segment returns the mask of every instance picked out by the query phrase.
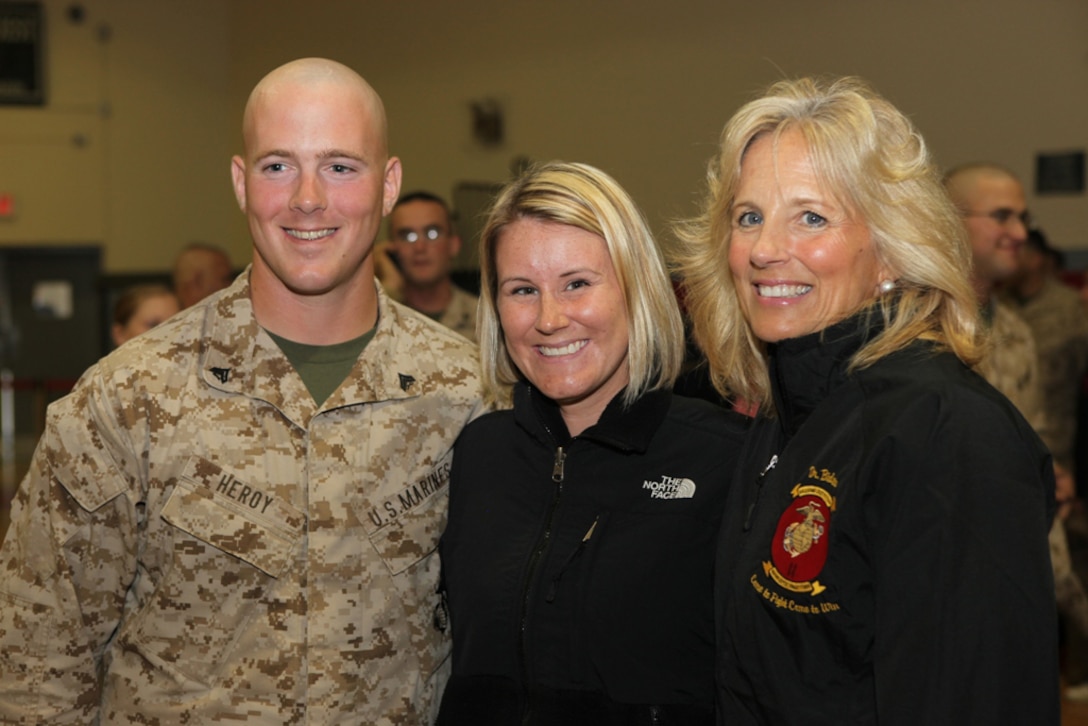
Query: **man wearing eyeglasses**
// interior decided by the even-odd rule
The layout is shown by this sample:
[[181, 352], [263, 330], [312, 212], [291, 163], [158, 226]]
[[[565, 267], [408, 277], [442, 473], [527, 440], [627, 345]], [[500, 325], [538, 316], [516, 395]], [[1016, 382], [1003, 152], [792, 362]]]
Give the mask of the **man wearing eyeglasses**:
[[1013, 277], [1020, 268], [1020, 250], [1026, 241], [1030, 222], [1022, 185], [1011, 172], [995, 164], [977, 163], [953, 168], [944, 178], [946, 188], [963, 218], [972, 254], [972, 282], [984, 316], [992, 329], [993, 348], [979, 366], [980, 373], [993, 385], [1008, 397], [1046, 441], [1048, 432], [1042, 402], [1036, 349], [1030, 328], [1007, 304], [999, 301], [995, 293], [997, 286]]
[[476, 341], [476, 310], [478, 298], [454, 284], [451, 278], [451, 262], [461, 249], [461, 239], [454, 231], [448, 206], [440, 197], [425, 191], [416, 191], [402, 196], [396, 203], [389, 219], [390, 241], [388, 249], [403, 279], [401, 292], [402, 302], [471, 340]]

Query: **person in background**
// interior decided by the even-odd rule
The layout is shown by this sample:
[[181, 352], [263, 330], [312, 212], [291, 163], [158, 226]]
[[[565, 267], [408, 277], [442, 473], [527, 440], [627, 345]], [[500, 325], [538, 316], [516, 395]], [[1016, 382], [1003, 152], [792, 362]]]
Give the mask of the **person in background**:
[[190, 307], [211, 294], [228, 287], [233, 280], [234, 275], [230, 259], [226, 252], [217, 246], [196, 242], [188, 245], [181, 251], [175, 260], [172, 273], [174, 289], [183, 309]]
[[114, 306], [113, 323], [111, 327], [111, 337], [115, 346], [119, 346], [130, 339], [149, 330], [179, 312], [180, 307], [176, 295], [162, 284], [146, 284], [129, 287], [119, 296]]
[[395, 266], [394, 274], [386, 276], [392, 286], [399, 286], [399, 300], [472, 340], [476, 339], [476, 313], [478, 298], [454, 284], [451, 277], [451, 263], [461, 249], [462, 241], [454, 230], [448, 205], [439, 197], [426, 191], [416, 191], [402, 196], [397, 202], [389, 218], [390, 242], [384, 251]]
[[[1025, 293], [1038, 291], [1033, 281], [1042, 273], [1028, 242], [1039, 234], [1033, 230], [1022, 183], [1008, 170], [995, 164], [983, 162], [957, 166], [944, 175], [944, 184], [963, 221], [972, 255], [972, 283], [993, 343], [976, 366], [982, 376], [1013, 402], [1042, 438], [1054, 458], [1057, 502], [1061, 505], [1051, 527], [1049, 540], [1057, 603], [1064, 618], [1075, 627], [1066, 631], [1065, 670], [1071, 687], [1066, 689], [1067, 697], [1088, 698], [1086, 644], [1088, 640], [1088, 597], [1072, 558], [1083, 549], [1076, 537], [1071, 544], [1066, 526], [1076, 494], [1072, 466], [1072, 438], [1063, 435], [1063, 426], [1075, 426], [1064, 414], [1074, 408], [1078, 379], [1065, 394], [1070, 400], [1062, 400], [1061, 383], [1053, 375], [1067, 366], [1076, 367], [1084, 354], [1072, 349], [1069, 361], [1063, 352], [1052, 350], [1048, 356], [1038, 346], [1036, 331], [1023, 315], [1027, 309], [1006, 291], [1025, 282]], [[1066, 311], [1067, 331], [1075, 337], [1078, 327]], [[1056, 341], [1047, 344], [1053, 350]]]
[[944, 184], [963, 221], [972, 257], [971, 280], [992, 344], [978, 365], [979, 372], [1014, 403], [1052, 450], [1055, 442], [1044, 402], [1039, 374], [1039, 361], [1034, 338], [1028, 325], [998, 293], [999, 287], [1011, 281], [1019, 271], [1021, 251], [1027, 238], [1030, 219], [1022, 186], [1012, 173], [999, 166], [988, 163], [973, 163], [957, 167], [945, 173]]
[[436, 323], [389, 300], [375, 283], [372, 255], [374, 240], [400, 189], [401, 163], [388, 152], [385, 110], [377, 94], [356, 72], [332, 60], [306, 57], [272, 70], [251, 91], [243, 116], [243, 152], [230, 162], [234, 190], [253, 239], [253, 262], [230, 286], [121, 347], [89, 369], [69, 396], [50, 406], [46, 430], [12, 509], [12, 521], [0, 552], [0, 721], [13, 723], [208, 724], [215, 723], [424, 724], [432, 720], [447, 672], [449, 637], [441, 624], [437, 543], [444, 524], [452, 443], [481, 404], [476, 347]]
[[601, 171], [583, 164], [551, 162], [530, 169], [500, 192], [483, 230], [481, 243], [482, 301], [479, 325], [485, 386], [489, 400], [502, 408], [470, 423], [457, 443], [450, 483], [450, 516], [440, 547], [453, 635], [453, 670], [437, 722], [443, 726], [651, 724], [714, 724], [714, 625], [712, 592], [714, 545], [726, 493], [746, 422], [738, 414], [669, 392], [682, 363], [683, 326], [664, 261], [639, 210], [617, 183]]
[[709, 187], [702, 213], [681, 227], [677, 257], [695, 334], [721, 392], [759, 406], [726, 507], [717, 568], [719, 724], [1058, 724], [1057, 624], [1047, 536], [1054, 507], [1054, 469], [1043, 443], [1012, 404], [970, 368], [983, 352], [984, 334], [969, 277], [970, 254], [959, 217], [944, 192], [922, 138], [907, 117], [858, 79], [782, 81], [740, 109], [726, 125], [708, 175]]
[[1075, 627], [1066, 630], [1064, 669], [1066, 679], [1065, 698], [1088, 702], [1088, 600], [1081, 580], [1088, 572], [1088, 520], [1082, 507], [1071, 504], [1076, 500], [1076, 471], [1077, 403], [1088, 364], [1088, 316], [1076, 291], [1058, 280], [1061, 252], [1051, 246], [1042, 230], [1031, 228], [1021, 249], [1019, 269], [1002, 291], [1001, 299], [1025, 321], [1031, 330], [1038, 356], [1041, 397], [1050, 435], [1048, 443], [1055, 458], [1059, 499], [1069, 502], [1060, 508], [1052, 534], [1058, 602], [1069, 623]]
[[1043, 406], [1051, 433], [1048, 443], [1057, 463], [1070, 472], [1074, 471], [1074, 442], [1076, 435], [1076, 403], [1080, 386], [1088, 367], [1088, 316], [1076, 290], [1059, 281], [1054, 260], [1058, 252], [1050, 244], [1041, 230], [1031, 228], [1021, 249], [1018, 270], [1001, 292], [1000, 299], [1018, 314], [1031, 329], [1039, 364], [1039, 377]]

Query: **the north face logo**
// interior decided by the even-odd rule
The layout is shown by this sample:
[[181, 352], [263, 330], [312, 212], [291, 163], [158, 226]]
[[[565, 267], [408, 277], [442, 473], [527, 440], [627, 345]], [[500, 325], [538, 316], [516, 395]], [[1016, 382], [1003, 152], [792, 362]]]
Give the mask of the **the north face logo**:
[[651, 498], [672, 499], [693, 498], [697, 486], [692, 480], [685, 478], [662, 476], [660, 481], [645, 480], [642, 488], [650, 491]]

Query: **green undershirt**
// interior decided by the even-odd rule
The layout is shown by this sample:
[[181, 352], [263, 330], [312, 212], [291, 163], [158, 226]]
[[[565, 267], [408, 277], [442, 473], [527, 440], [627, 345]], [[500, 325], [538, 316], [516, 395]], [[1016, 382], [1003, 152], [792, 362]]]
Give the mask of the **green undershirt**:
[[361, 336], [344, 342], [328, 345], [309, 345], [288, 340], [269, 332], [270, 336], [276, 343], [300, 376], [314, 400], [320, 406], [340, 385], [346, 379], [362, 352], [373, 337], [376, 327]]

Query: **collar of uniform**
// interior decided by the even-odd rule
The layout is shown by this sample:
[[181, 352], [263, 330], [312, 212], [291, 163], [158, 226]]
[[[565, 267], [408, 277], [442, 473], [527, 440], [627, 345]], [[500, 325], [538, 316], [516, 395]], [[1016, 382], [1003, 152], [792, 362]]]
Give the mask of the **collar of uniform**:
[[[578, 438], [594, 440], [618, 450], [640, 453], [645, 452], [653, 436], [666, 416], [671, 400], [671, 392], [663, 390], [646, 392], [629, 407], [623, 408], [623, 390], [610, 401], [596, 424], [586, 429]], [[517, 422], [530, 433], [550, 445], [566, 445], [571, 439], [557, 404], [534, 387], [521, 381], [514, 388], [514, 411]]]
[[406, 314], [407, 308], [391, 299], [375, 280], [378, 304], [378, 322], [374, 337], [367, 345], [349, 376], [324, 404], [325, 409], [365, 402], [407, 399], [421, 395], [432, 382], [450, 369], [449, 360], [443, 358], [445, 328], [419, 315]]
[[836, 388], [848, 379], [847, 368], [852, 357], [863, 345], [882, 331], [884, 326], [879, 309], [873, 307], [815, 333], [782, 341], [768, 346], [770, 373], [776, 411], [785, 433], [792, 437], [816, 407]]
[[419, 394], [428, 359], [418, 350], [403, 350], [410, 343], [393, 332], [405, 325], [399, 311], [377, 283], [379, 316], [378, 329], [345, 382], [318, 408], [300, 377], [272, 339], [258, 324], [253, 314], [248, 269], [223, 295], [209, 301], [203, 328], [206, 332], [201, 374], [206, 384], [219, 390], [261, 399], [276, 407], [290, 419], [303, 426], [319, 411], [364, 402], [410, 398]]

